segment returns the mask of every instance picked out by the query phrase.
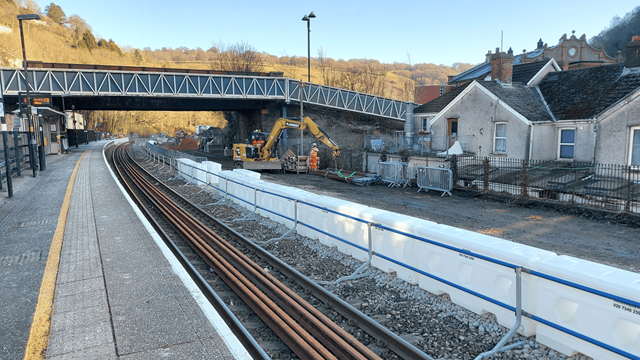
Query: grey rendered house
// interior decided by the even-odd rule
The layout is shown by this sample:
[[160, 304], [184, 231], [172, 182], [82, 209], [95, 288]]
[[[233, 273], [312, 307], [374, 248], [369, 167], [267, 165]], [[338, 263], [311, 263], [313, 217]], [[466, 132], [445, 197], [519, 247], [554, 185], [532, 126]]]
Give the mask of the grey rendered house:
[[491, 56], [491, 74], [484, 74], [438, 98], [417, 108], [414, 112], [414, 122], [420, 131], [431, 134], [431, 147], [435, 150], [444, 150], [457, 140], [461, 142], [465, 151], [479, 156], [502, 157], [536, 160], [553, 160], [587, 162], [640, 166], [640, 61], [638, 57], [640, 38], [628, 43], [626, 62], [562, 71], [553, 58], [514, 66], [512, 53], [497, 52]]

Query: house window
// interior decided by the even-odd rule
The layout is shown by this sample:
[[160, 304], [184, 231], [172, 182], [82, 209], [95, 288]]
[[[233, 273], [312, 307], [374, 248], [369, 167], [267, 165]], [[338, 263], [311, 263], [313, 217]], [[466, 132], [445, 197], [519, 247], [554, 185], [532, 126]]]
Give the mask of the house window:
[[559, 157], [559, 158], [564, 159], [574, 159], [575, 137], [575, 129], [561, 129], [560, 132]]
[[422, 118], [422, 125], [421, 130], [424, 131], [428, 131], [429, 127], [429, 118]]
[[640, 166], [640, 127], [635, 127], [631, 129], [630, 154], [630, 166]]
[[506, 151], [507, 123], [497, 123], [495, 128], [494, 145], [494, 152], [506, 153]]

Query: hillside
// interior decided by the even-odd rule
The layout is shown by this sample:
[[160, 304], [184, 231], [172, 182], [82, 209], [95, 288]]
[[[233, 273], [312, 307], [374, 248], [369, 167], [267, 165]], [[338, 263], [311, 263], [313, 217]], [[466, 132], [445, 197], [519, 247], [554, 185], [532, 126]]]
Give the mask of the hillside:
[[[251, 71], [282, 71], [288, 78], [307, 80], [307, 57], [276, 56], [261, 52], [248, 44], [216, 44], [207, 50], [186, 48], [136, 49], [118, 46], [111, 40], [95, 38], [90, 25], [77, 15], [66, 16], [63, 9], [53, 3], [42, 9], [33, 0], [0, 0], [0, 66], [19, 67], [22, 61], [19, 26], [16, 16], [20, 14], [37, 13], [43, 17], [41, 21], [24, 21], [23, 26], [27, 58], [32, 61], [121, 65]], [[471, 67], [471, 64], [455, 64], [451, 66], [428, 64], [411, 64], [403, 63], [385, 64], [369, 59], [333, 60], [321, 49], [316, 57], [311, 58], [311, 81], [317, 83], [360, 91], [397, 99], [412, 101], [415, 86], [445, 83], [448, 75], [454, 75]], [[221, 113], [185, 112], [84, 112], [90, 129], [100, 123], [103, 131], [152, 133], [164, 131], [171, 134], [176, 127], [189, 131], [195, 131], [195, 125], [205, 124], [223, 127], [226, 123]]]

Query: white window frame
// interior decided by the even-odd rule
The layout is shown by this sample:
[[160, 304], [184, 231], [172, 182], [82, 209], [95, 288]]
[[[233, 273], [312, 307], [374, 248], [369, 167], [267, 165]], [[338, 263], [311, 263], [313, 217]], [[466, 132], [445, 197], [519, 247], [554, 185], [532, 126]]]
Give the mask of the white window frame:
[[[575, 158], [577, 133], [577, 128], [575, 127], [565, 127], [563, 128], [559, 128], [558, 131], [558, 138], [557, 155], [557, 159], [560, 160], [569, 161], [573, 161]], [[559, 155], [561, 155], [561, 146], [563, 146], [564, 145], [572, 145], [573, 147], [573, 157], [571, 158], [563, 158]], [[573, 130], [574, 132], [574, 142], [572, 143], [562, 143], [562, 131], [566, 131], [564, 130]]]
[[430, 118], [428, 117], [424, 117], [420, 120], [422, 121], [421, 126], [421, 131], [429, 131], [429, 126]]
[[[508, 123], [506, 122], [496, 122], [494, 127], [493, 146], [493, 152], [499, 154], [506, 154], [507, 150], [506, 141], [507, 143], [507, 134], [506, 132], [504, 137], [498, 137], [497, 134], [497, 126], [500, 125], [505, 125], [505, 128], [506, 126], [508, 131]], [[505, 149], [504, 151], [500, 151], [496, 150], [496, 140], [498, 140], [499, 139], [504, 139], [505, 141]]]
[[[629, 141], [628, 150], [629, 148], [628, 155], [628, 166], [632, 166], [635, 168], [640, 168], [640, 166], [636, 165], [632, 165], [633, 145], [633, 139], [634, 131], [640, 131], [640, 126], [631, 126], [629, 132]], [[640, 146], [640, 143], [636, 145]]]

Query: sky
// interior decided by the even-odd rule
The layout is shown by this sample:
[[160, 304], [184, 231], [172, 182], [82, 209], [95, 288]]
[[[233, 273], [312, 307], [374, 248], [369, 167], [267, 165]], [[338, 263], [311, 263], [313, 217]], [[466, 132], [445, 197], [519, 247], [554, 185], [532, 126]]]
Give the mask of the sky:
[[[415, 0], [376, 1], [348, 0], [297, 1], [259, 0], [170, 0], [55, 0], [67, 15], [79, 15], [92, 27], [94, 35], [113, 40], [119, 45], [142, 49], [148, 46], [152, 49], [186, 47], [207, 49], [216, 44], [247, 43], [258, 51], [278, 56], [307, 56], [307, 23], [300, 19], [312, 10], [317, 17], [311, 20], [310, 48], [312, 57], [317, 57], [320, 48], [332, 59], [373, 59], [385, 63], [429, 63], [451, 65], [456, 62], [476, 64], [483, 61], [487, 52], [501, 46], [501, 31], [505, 51], [511, 46], [515, 53], [534, 50], [539, 38], [550, 46], [556, 45], [563, 34], [592, 37], [608, 26], [614, 16], [622, 17], [639, 5], [638, 0], [619, 0], [603, 2], [599, 0], [473, 1], [469, 0], [447, 1]], [[35, 0], [43, 9], [51, 0]]]

